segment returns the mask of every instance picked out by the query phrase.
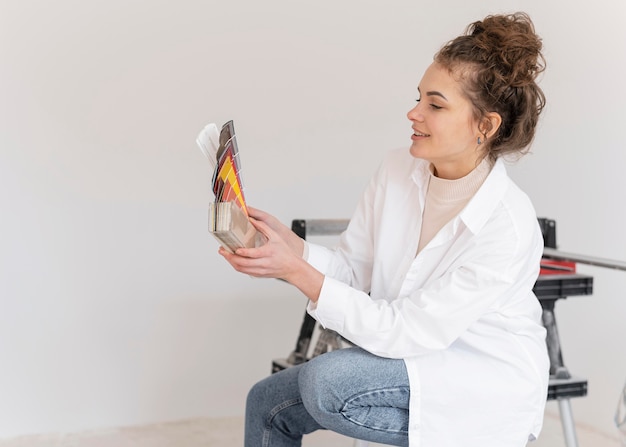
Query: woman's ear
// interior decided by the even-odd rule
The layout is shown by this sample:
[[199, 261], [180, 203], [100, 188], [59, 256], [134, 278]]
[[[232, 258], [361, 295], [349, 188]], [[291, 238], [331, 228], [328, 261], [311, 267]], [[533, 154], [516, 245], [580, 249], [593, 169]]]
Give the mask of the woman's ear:
[[495, 112], [490, 112], [485, 115], [479, 129], [485, 138], [490, 138], [495, 135], [500, 126], [502, 122], [502, 119], [499, 113]]

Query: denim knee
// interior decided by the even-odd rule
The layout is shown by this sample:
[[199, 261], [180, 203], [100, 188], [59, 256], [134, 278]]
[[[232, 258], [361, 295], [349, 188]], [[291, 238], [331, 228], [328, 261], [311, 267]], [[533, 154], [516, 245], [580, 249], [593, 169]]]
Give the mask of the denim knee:
[[263, 397], [266, 395], [265, 385], [264, 387], [263, 382], [257, 382], [252, 386], [248, 392], [246, 402], [246, 408], [248, 412], [251, 408], [255, 408], [267, 400]]
[[312, 361], [307, 362], [303, 367], [298, 378], [298, 382], [303, 405], [312, 417], [323, 426], [328, 426], [327, 419], [335, 417], [340, 414], [344, 403], [342, 398], [333, 393], [334, 385], [338, 379], [336, 372], [332, 367], [324, 362], [324, 356], [320, 356]]

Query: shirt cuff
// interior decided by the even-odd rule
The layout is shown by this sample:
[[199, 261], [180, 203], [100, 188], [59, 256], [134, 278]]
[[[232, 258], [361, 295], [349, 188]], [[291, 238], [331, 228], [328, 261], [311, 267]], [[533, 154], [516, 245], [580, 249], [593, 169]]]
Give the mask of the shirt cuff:
[[305, 241], [305, 246], [306, 256], [305, 260], [317, 270], [325, 274], [328, 270], [329, 265], [332, 259], [332, 250], [324, 246], [310, 243]]
[[334, 279], [326, 276], [323, 283], [317, 303], [309, 302], [307, 308], [308, 313], [320, 323], [324, 328], [333, 330], [339, 332], [343, 330], [344, 326], [346, 311], [348, 304], [348, 299], [351, 289], [348, 285]]

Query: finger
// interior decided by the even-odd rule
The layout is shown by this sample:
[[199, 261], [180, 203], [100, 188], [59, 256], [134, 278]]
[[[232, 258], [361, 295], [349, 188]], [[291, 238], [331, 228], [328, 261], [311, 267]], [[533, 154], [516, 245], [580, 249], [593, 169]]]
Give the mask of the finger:
[[249, 216], [261, 220], [265, 219], [268, 215], [267, 213], [259, 209], [249, 206], [247, 206]]
[[261, 220], [258, 220], [254, 218], [251, 218], [250, 221], [256, 229], [260, 232], [269, 240], [272, 238], [276, 237], [278, 235], [271, 228], [271, 227]]
[[255, 249], [237, 248], [233, 253], [223, 247], [219, 247], [218, 253], [224, 257], [230, 264], [234, 266], [236, 264], [240, 265], [244, 259], [249, 258], [254, 258], [254, 256], [250, 256], [250, 253], [245, 253], [249, 250], [253, 250]]
[[263, 276], [267, 275], [270, 266], [267, 262], [267, 259], [263, 258], [244, 257], [242, 256], [233, 255], [229, 258], [229, 262], [234, 269], [239, 272], [248, 274], [254, 276]]
[[233, 264], [233, 260], [236, 255], [237, 254], [233, 253], [226, 249], [222, 246], [220, 246], [218, 250], [218, 254], [219, 254], [228, 261], [231, 265]]
[[266, 243], [258, 247], [252, 247], [248, 248], [244, 247], [238, 248], [234, 251], [234, 255], [242, 258], [246, 258], [255, 259], [267, 257], [269, 253], [267, 243]]

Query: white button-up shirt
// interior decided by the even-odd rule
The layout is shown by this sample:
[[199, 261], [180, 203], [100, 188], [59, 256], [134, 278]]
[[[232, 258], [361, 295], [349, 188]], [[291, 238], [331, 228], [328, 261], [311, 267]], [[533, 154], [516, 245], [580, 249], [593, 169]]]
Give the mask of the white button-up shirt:
[[538, 275], [543, 242], [535, 211], [529, 199], [509, 178], [502, 160], [497, 161], [481, 187], [463, 210], [442, 228], [416, 256], [429, 173], [428, 162], [413, 157], [404, 149], [391, 151], [367, 187], [347, 228], [334, 251], [310, 243], [308, 249], [308, 261], [326, 275], [318, 302], [309, 304], [309, 313], [325, 327], [336, 331], [355, 344], [379, 356], [404, 359], [410, 381], [409, 439], [411, 447], [521, 447], [540, 432], [547, 393], [549, 366], [540, 305], [532, 290]]

